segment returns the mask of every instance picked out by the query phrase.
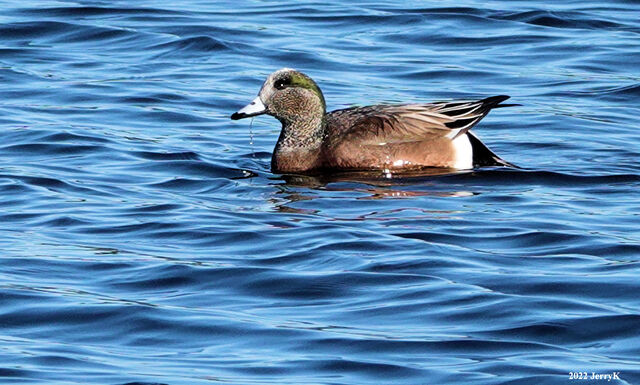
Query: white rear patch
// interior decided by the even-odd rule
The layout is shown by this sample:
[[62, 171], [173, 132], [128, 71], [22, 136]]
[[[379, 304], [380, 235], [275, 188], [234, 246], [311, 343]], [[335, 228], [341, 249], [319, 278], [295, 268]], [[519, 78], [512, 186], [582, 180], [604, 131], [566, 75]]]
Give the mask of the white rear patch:
[[455, 154], [455, 159], [453, 163], [453, 168], [462, 169], [469, 169], [473, 167], [473, 152], [472, 147], [467, 134], [465, 133], [452, 140], [453, 145]]

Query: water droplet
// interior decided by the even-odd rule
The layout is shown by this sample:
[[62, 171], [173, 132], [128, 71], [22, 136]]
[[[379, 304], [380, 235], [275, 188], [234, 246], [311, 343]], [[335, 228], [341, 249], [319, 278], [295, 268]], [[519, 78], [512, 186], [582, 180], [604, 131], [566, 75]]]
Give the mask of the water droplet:
[[253, 132], [252, 130], [253, 118], [251, 118], [249, 127], [250, 135], [250, 144], [252, 153], [252, 157], [254, 158], [256, 157], [255, 152], [254, 145]]

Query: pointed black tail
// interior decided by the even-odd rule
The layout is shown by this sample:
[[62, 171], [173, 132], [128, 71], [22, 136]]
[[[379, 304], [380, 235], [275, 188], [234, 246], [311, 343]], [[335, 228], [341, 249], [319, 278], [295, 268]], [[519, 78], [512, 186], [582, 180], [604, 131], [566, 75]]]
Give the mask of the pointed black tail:
[[492, 151], [481, 141], [477, 138], [473, 132], [469, 131], [467, 134], [472, 147], [473, 155], [473, 166], [476, 167], [499, 166], [518, 168], [521, 168], [511, 163], [504, 160], [497, 155]]
[[511, 107], [516, 106], [522, 106], [519, 104], [500, 104], [504, 101], [510, 98], [510, 96], [506, 95], [497, 95], [499, 96], [494, 96], [483, 99], [482, 98], [483, 105], [483, 109], [489, 110], [495, 108]]

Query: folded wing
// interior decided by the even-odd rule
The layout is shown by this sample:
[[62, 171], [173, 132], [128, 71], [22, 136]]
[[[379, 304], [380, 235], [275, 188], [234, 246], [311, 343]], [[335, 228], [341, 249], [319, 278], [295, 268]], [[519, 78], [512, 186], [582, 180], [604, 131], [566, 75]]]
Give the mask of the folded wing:
[[341, 130], [340, 136], [344, 139], [358, 137], [363, 144], [399, 143], [423, 141], [433, 139], [441, 139], [445, 137], [452, 140], [468, 131], [487, 115], [492, 108], [501, 107], [500, 103], [509, 98], [506, 94], [480, 100], [470, 101], [439, 102], [423, 104], [381, 105], [366, 107], [359, 107], [335, 111], [330, 114], [329, 119], [330, 127], [332, 119], [337, 119], [343, 123], [347, 121], [346, 129]]

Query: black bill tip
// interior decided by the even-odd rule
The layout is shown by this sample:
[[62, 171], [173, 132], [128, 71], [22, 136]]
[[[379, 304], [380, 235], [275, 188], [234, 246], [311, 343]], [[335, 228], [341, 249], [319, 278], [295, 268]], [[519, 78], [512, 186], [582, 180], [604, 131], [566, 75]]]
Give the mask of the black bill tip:
[[248, 117], [248, 115], [244, 113], [240, 113], [236, 112], [232, 114], [230, 118], [233, 120], [237, 120]]

